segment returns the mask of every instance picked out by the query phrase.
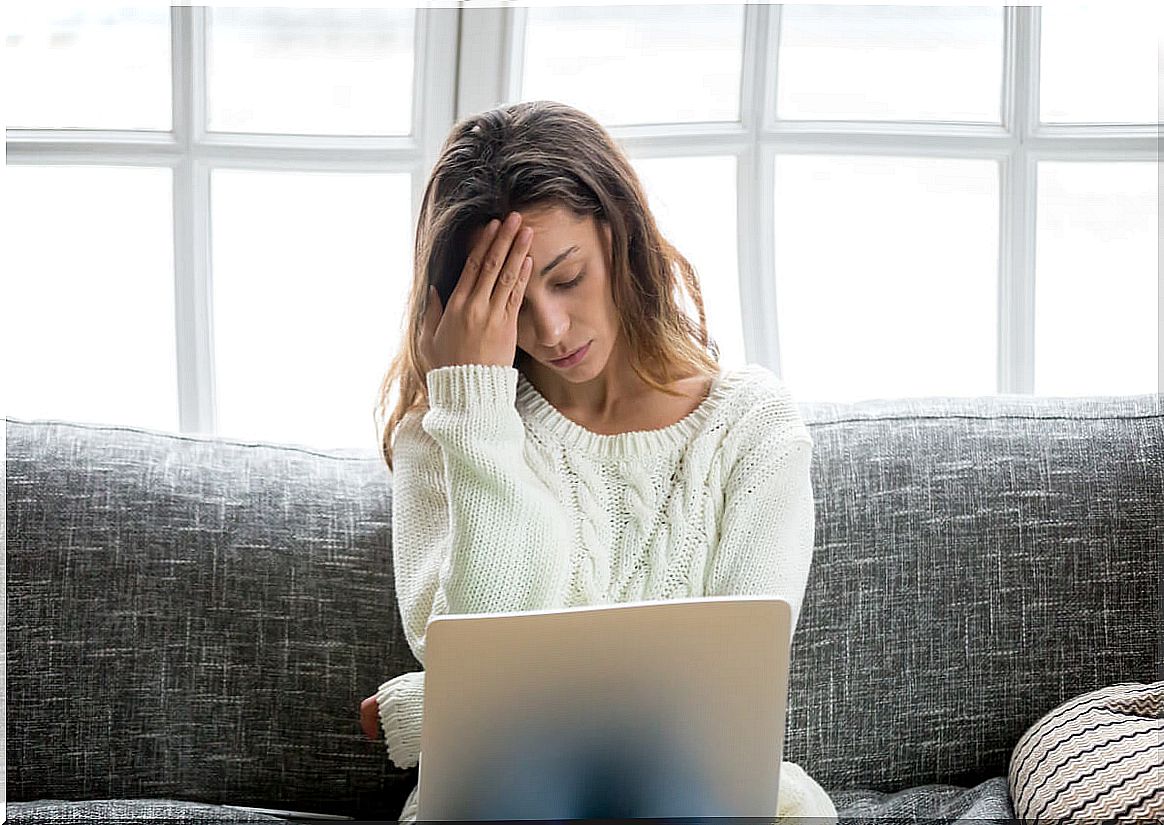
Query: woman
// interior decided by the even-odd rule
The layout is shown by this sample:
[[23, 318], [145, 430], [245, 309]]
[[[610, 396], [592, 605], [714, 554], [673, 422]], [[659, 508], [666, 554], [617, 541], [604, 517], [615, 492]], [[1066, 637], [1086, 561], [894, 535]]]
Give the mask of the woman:
[[[383, 453], [393, 473], [394, 583], [408, 643], [423, 665], [426, 621], [440, 614], [517, 611], [699, 596], [758, 594], [780, 596], [791, 602], [794, 633], [812, 557], [814, 514], [809, 472], [812, 441], [786, 388], [770, 371], [754, 365], [722, 372], [707, 332], [700, 288], [690, 263], [659, 233], [634, 170], [611, 136], [593, 119], [568, 105], [542, 101], [500, 107], [459, 121], [445, 142], [426, 189], [417, 231], [415, 265], [405, 337], [381, 387], [381, 417], [395, 384], [400, 393], [383, 432]], [[387, 681], [361, 705], [362, 724], [371, 739], [382, 728], [391, 759], [401, 768], [417, 765], [424, 675], [420, 670]], [[837, 817], [825, 791], [795, 763], [783, 762], [778, 816]], [[401, 814], [401, 821], [416, 820], [415, 789]], [[682, 288], [698, 314], [696, 323], [681, 306]]]

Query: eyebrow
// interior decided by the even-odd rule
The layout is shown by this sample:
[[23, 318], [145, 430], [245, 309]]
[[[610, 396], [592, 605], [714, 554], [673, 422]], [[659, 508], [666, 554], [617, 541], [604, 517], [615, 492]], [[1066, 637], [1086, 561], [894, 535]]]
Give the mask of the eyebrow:
[[579, 249], [578, 245], [574, 245], [562, 252], [557, 256], [540, 271], [540, 276], [544, 276], [548, 273], [564, 259], [573, 252]]

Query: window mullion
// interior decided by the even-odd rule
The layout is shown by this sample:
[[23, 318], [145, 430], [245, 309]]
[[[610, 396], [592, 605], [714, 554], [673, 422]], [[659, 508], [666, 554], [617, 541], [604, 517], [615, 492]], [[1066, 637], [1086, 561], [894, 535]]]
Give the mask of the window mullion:
[[209, 250], [209, 167], [196, 159], [194, 149], [198, 138], [204, 131], [204, 36], [204, 8], [184, 6], [171, 9], [172, 34], [173, 118], [174, 133], [180, 156], [174, 168], [173, 191], [175, 306], [175, 320], [180, 432], [209, 434], [215, 431], [214, 408], [213, 352], [211, 340]]
[[472, 114], [498, 106], [508, 99], [516, 99], [516, 94], [509, 94], [517, 85], [519, 78], [514, 66], [514, 57], [523, 35], [526, 10], [522, 8], [501, 7], [485, 8], [469, 8], [461, 7], [461, 23], [457, 65], [456, 119], [460, 120]]
[[1015, 139], [1002, 168], [1002, 201], [1000, 213], [1000, 276], [998, 320], [998, 392], [1029, 394], [1034, 390], [1034, 297], [1036, 170], [1029, 145], [1038, 111], [1038, 48], [1035, 12], [1030, 8], [1007, 8], [1007, 55], [1004, 82], [1005, 120]]
[[771, 105], [774, 74], [770, 69], [775, 55], [775, 35], [780, 10], [768, 5], [749, 4], [745, 7], [744, 88], [741, 103], [741, 117], [749, 137], [748, 145], [737, 157], [737, 209], [740, 313], [747, 361], [768, 367], [777, 375], [781, 374], [774, 271], [774, 148], [761, 140], [765, 125], [772, 120]]
[[413, 117], [414, 133], [421, 152], [421, 159], [412, 171], [412, 226], [416, 226], [426, 183], [444, 140], [453, 124], [455, 113], [458, 36], [463, 11], [455, 8], [430, 7], [417, 10], [415, 51], [417, 76], [414, 86]]

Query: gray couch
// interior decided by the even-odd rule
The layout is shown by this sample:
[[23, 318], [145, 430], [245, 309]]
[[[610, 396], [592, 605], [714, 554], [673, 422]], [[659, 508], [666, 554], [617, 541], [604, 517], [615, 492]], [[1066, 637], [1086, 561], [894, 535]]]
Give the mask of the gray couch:
[[[9, 821], [237, 821], [269, 819], [222, 805], [305, 810], [368, 819], [395, 819], [417, 775], [388, 761], [383, 741], [363, 737], [357, 707], [385, 679], [419, 667], [406, 644], [393, 598], [390, 475], [375, 450], [337, 450], [167, 434], [129, 427], [7, 419], [7, 814]], [[1103, 685], [1164, 678], [1160, 630], [1164, 433], [1159, 396], [1056, 400], [1014, 397], [801, 405], [815, 442], [816, 549], [793, 653], [785, 758], [799, 763], [832, 794], [843, 819], [1012, 819], [1005, 777], [1012, 748], [1027, 726], [1068, 698]]]

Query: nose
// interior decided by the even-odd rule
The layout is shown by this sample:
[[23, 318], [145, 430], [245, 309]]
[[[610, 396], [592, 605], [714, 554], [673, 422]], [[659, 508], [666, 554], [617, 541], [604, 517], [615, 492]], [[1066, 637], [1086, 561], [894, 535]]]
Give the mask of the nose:
[[530, 321], [533, 327], [534, 337], [538, 346], [545, 350], [553, 350], [558, 347], [569, 328], [569, 318], [566, 311], [550, 301], [540, 305], [530, 304], [528, 309]]

